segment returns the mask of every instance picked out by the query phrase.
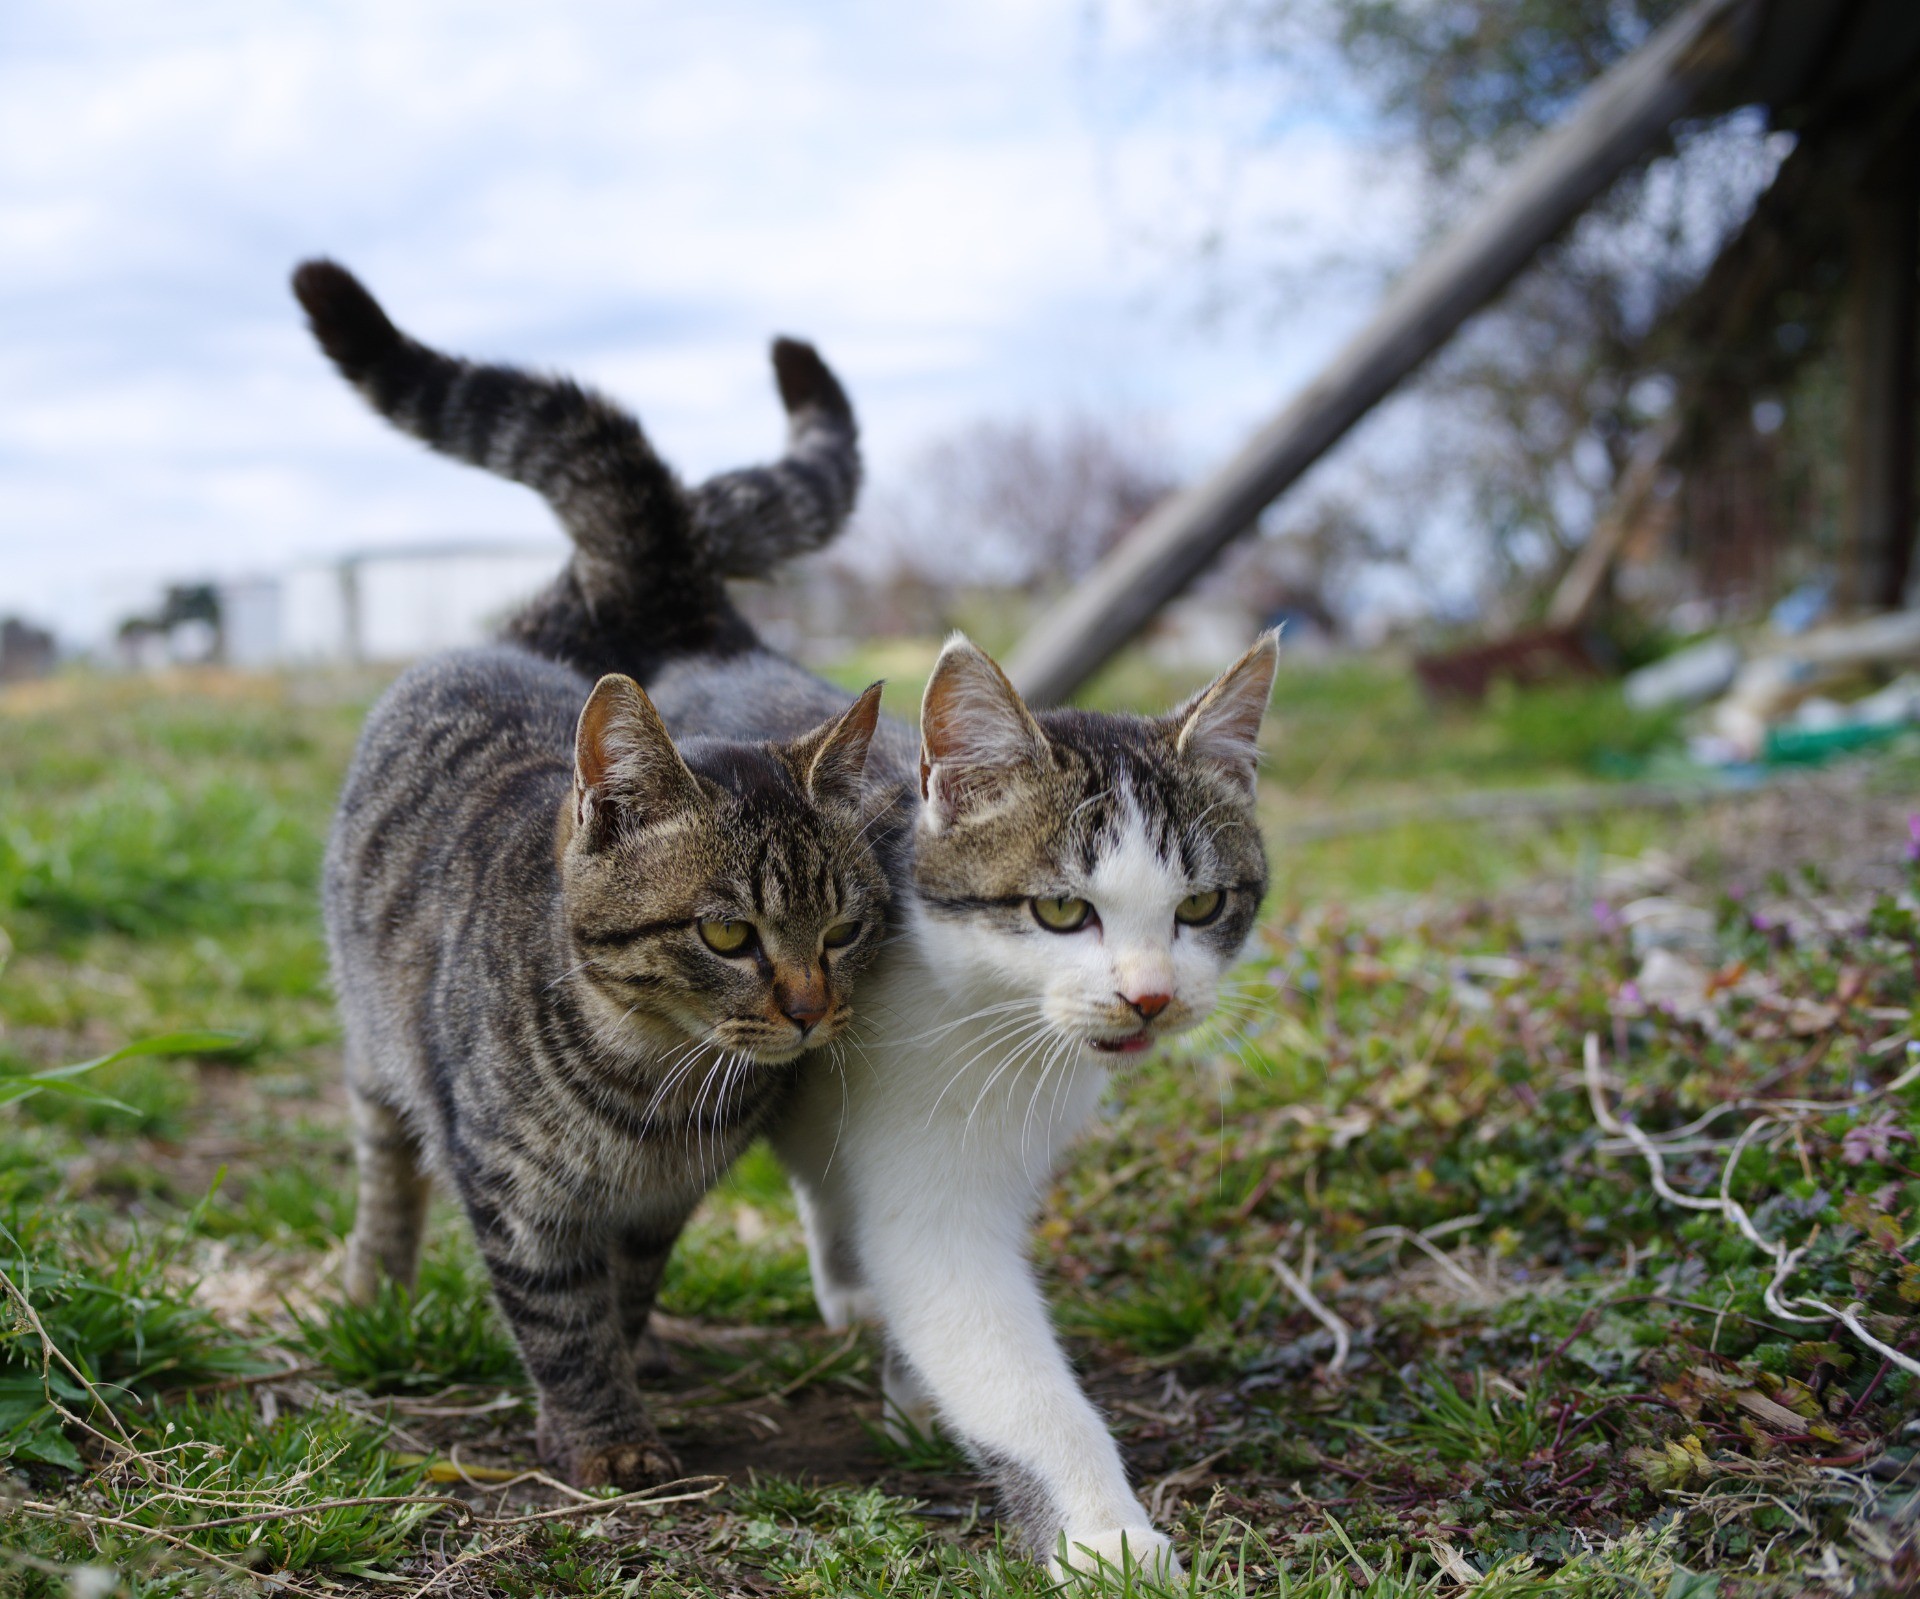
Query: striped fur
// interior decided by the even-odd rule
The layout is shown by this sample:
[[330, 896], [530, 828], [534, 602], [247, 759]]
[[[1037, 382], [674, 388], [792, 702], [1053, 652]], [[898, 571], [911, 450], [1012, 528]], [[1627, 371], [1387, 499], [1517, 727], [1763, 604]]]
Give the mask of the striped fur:
[[[692, 1207], [790, 1094], [802, 1049], [831, 1041], [850, 1021], [850, 982], [883, 940], [887, 884], [864, 844], [860, 780], [878, 692], [835, 721], [783, 746], [690, 739], [675, 749], [642, 693], [627, 679], [589, 680], [515, 648], [444, 656], [405, 673], [371, 713], [344, 789], [325, 864], [325, 908], [357, 1129], [360, 1193], [346, 1288], [363, 1299], [386, 1277], [413, 1279], [430, 1173], [450, 1188], [470, 1219], [498, 1299], [541, 1397], [541, 1447], [578, 1482], [640, 1486], [677, 1470], [640, 1402], [634, 1361], [670, 1249]], [[721, 956], [702, 939], [698, 919], [752, 922], [758, 942], [735, 956]], [[851, 926], [856, 936], [830, 948], [827, 931]]]
[[788, 417], [789, 435], [787, 456], [770, 466], [746, 468], [718, 475], [693, 490], [690, 496], [698, 549], [710, 557], [713, 570], [727, 577], [763, 577], [782, 561], [824, 546], [838, 533], [853, 509], [861, 479], [857, 427], [851, 405], [838, 381], [810, 344], [778, 337], [771, 348], [776, 380]]
[[329, 260], [312, 260], [297, 268], [292, 285], [323, 351], [376, 412], [434, 449], [536, 490], [552, 506], [575, 545], [567, 570], [508, 624], [506, 635], [539, 653], [589, 672], [645, 672], [651, 662], [691, 651], [726, 653], [752, 647], [754, 637], [727, 597], [725, 578], [762, 575], [780, 561], [822, 546], [841, 530], [861, 483], [857, 423], [842, 387], [811, 345], [782, 337], [773, 343], [771, 360], [789, 424], [788, 453], [773, 465], [726, 472], [689, 491], [660, 459], [632, 414], [571, 380], [441, 354], [402, 332], [352, 274]]
[[[1108, 1433], [1058, 1346], [1025, 1248], [1027, 1228], [1068, 1145], [1093, 1116], [1114, 1065], [1206, 1020], [1252, 926], [1268, 874], [1253, 801], [1257, 736], [1274, 676], [1276, 640], [1269, 634], [1203, 693], [1162, 718], [1028, 710], [992, 662], [963, 639], [950, 642], [926, 691], [921, 733], [883, 722], [867, 769], [868, 809], [889, 819], [876, 847], [894, 885], [900, 931], [864, 981], [861, 1047], [841, 1072], [806, 1070], [767, 1125], [806, 1219], [817, 1300], [831, 1325], [871, 1316], [886, 1327], [885, 1394], [895, 1409], [922, 1429], [938, 1418], [1001, 1484], [1006, 1515], [1055, 1571], [1124, 1559], [1167, 1577], [1180, 1571], [1170, 1538], [1151, 1525]], [[551, 657], [638, 674], [676, 736], [787, 737], [845, 705], [844, 695], [735, 629], [723, 635], [690, 610], [646, 628], [554, 611], [541, 634], [514, 633]], [[687, 597], [731, 570], [700, 538], [626, 546], [629, 584]], [[756, 561], [798, 541], [795, 525], [742, 493], [737, 528], [763, 527]], [[1047, 930], [1039, 902], [1073, 900], [1088, 912], [1080, 928]]]

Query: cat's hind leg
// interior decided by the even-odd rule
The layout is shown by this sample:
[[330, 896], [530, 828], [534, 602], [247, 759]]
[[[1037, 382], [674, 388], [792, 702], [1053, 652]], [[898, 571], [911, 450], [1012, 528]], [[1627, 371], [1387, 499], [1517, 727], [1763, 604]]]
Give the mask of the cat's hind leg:
[[925, 1381], [893, 1340], [888, 1339], [882, 1367], [882, 1389], [884, 1401], [882, 1428], [896, 1443], [910, 1444], [914, 1434], [931, 1438], [938, 1422], [937, 1402]]
[[423, 1166], [421, 1146], [399, 1111], [375, 1098], [355, 1084], [349, 1085], [354, 1117], [358, 1199], [345, 1270], [345, 1291], [350, 1300], [362, 1304], [374, 1299], [383, 1278], [410, 1288], [415, 1277], [431, 1184]]
[[682, 1224], [676, 1223], [668, 1227], [633, 1224], [616, 1231], [609, 1245], [609, 1265], [624, 1340], [637, 1376], [662, 1376], [671, 1369], [671, 1363], [649, 1324], [661, 1281]]
[[814, 1296], [826, 1326], [837, 1332], [859, 1321], [875, 1320], [872, 1296], [866, 1285], [855, 1246], [852, 1198], [848, 1190], [845, 1164], [836, 1161], [839, 1132], [840, 1095], [824, 1090], [804, 1095], [787, 1121], [774, 1127], [768, 1140], [787, 1173], [805, 1234]]

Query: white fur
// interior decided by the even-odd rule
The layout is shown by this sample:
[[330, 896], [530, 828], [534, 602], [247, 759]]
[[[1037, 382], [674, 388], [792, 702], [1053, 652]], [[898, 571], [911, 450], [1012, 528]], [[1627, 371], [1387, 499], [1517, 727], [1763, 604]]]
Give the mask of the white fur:
[[[1123, 1533], [1132, 1561], [1177, 1573], [1169, 1539], [1152, 1528], [1102, 1419], [1082, 1392], [1055, 1336], [1027, 1254], [1028, 1230], [1063, 1150], [1096, 1113], [1114, 1059], [1091, 1044], [1139, 1033], [1141, 1021], [1122, 996], [1171, 995], [1151, 1030], [1158, 1036], [1200, 1022], [1213, 1007], [1222, 965], [1201, 938], [1175, 924], [1174, 906], [1201, 888], [1156, 854], [1130, 803], [1119, 842], [1072, 891], [1093, 903], [1098, 920], [1076, 934], [1011, 933], [981, 922], [912, 917], [904, 947], [862, 982], [860, 1042], [838, 1072], [815, 1072], [775, 1144], [799, 1191], [819, 1303], [831, 1326], [867, 1316], [884, 1324], [892, 1352], [885, 1391], [906, 1418], [923, 1429], [934, 1414], [987, 1461], [1009, 1461], [1046, 1486], [1067, 1541], [1118, 1562]], [[844, 1281], [835, 1264], [855, 1259], [862, 1281]]]

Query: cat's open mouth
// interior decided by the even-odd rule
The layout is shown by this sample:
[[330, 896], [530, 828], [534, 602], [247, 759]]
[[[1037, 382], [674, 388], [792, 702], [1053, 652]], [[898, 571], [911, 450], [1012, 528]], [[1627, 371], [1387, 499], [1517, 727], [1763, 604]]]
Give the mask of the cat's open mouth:
[[1094, 1039], [1089, 1041], [1094, 1049], [1105, 1053], [1126, 1054], [1141, 1052], [1149, 1048], [1154, 1041], [1152, 1035], [1144, 1031], [1116, 1039]]

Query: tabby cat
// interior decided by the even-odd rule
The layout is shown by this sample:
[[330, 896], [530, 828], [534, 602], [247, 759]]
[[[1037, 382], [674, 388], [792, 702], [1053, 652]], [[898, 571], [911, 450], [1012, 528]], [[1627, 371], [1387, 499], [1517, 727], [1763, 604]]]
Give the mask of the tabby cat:
[[[866, 1317], [885, 1328], [887, 1396], [905, 1420], [923, 1428], [937, 1416], [999, 1482], [1005, 1506], [1034, 1551], [1062, 1571], [1122, 1560], [1171, 1573], [1179, 1564], [1129, 1485], [1117, 1449], [1058, 1346], [1026, 1252], [1029, 1226], [1062, 1152], [1094, 1114], [1113, 1069], [1205, 1018], [1253, 923], [1267, 874], [1254, 808], [1255, 747], [1278, 656], [1269, 634], [1198, 696], [1161, 718], [1029, 710], [991, 660], [963, 638], [949, 642], [926, 689], [920, 735], [882, 719], [867, 763], [868, 809], [907, 823], [881, 847], [902, 928], [863, 979], [859, 1045], [839, 1071], [812, 1064], [768, 1131], [793, 1179], [807, 1226], [817, 1301], [833, 1326]], [[706, 644], [603, 625], [576, 628], [542, 622], [540, 648], [592, 671], [635, 670], [676, 732], [739, 739], [786, 736], [845, 706], [845, 695], [735, 630]], [[486, 464], [525, 442], [552, 382], [521, 375], [498, 434], [434, 425], [435, 408], [417, 398], [466, 366], [393, 334], [406, 360], [368, 357], [356, 380], [382, 413], [446, 451]], [[709, 578], [754, 570], [786, 554], [794, 518], [774, 505], [731, 523], [709, 520], [692, 563]], [[606, 476], [593, 440], [548, 430], [541, 436], [581, 484]], [[836, 441], [807, 464], [824, 482], [858, 483], [850, 408]], [[595, 573], [609, 583], [646, 581], [654, 552], [631, 546]]]
[[[347, 1264], [347, 1292], [358, 1299], [414, 1275], [430, 1171], [448, 1183], [470, 1218], [499, 1303], [540, 1394], [540, 1449], [577, 1483], [638, 1487], [678, 1472], [642, 1405], [634, 1365], [667, 1256], [692, 1207], [795, 1089], [800, 1055], [846, 1031], [851, 983], [882, 943], [889, 887], [863, 835], [879, 820], [865, 805], [863, 770], [878, 711], [878, 685], [813, 729], [783, 743], [670, 737], [644, 691], [625, 675], [588, 676], [518, 646], [441, 656], [403, 674], [371, 713], [348, 776], [327, 852], [323, 897], [357, 1129], [359, 1207]], [[656, 534], [652, 560], [688, 542], [679, 491], [658, 463], [628, 486]], [[596, 588], [572, 573], [545, 598], [543, 616], [590, 615]], [[649, 626], [643, 585], [624, 594], [623, 626]], [[611, 429], [635, 469], [650, 456], [637, 429]], [[573, 420], [590, 431], [605, 409], [572, 390]], [[659, 617], [660, 637], [697, 638], [689, 616]], [[328, 283], [310, 271], [302, 297], [324, 304]], [[676, 606], [700, 580], [663, 588]]]

